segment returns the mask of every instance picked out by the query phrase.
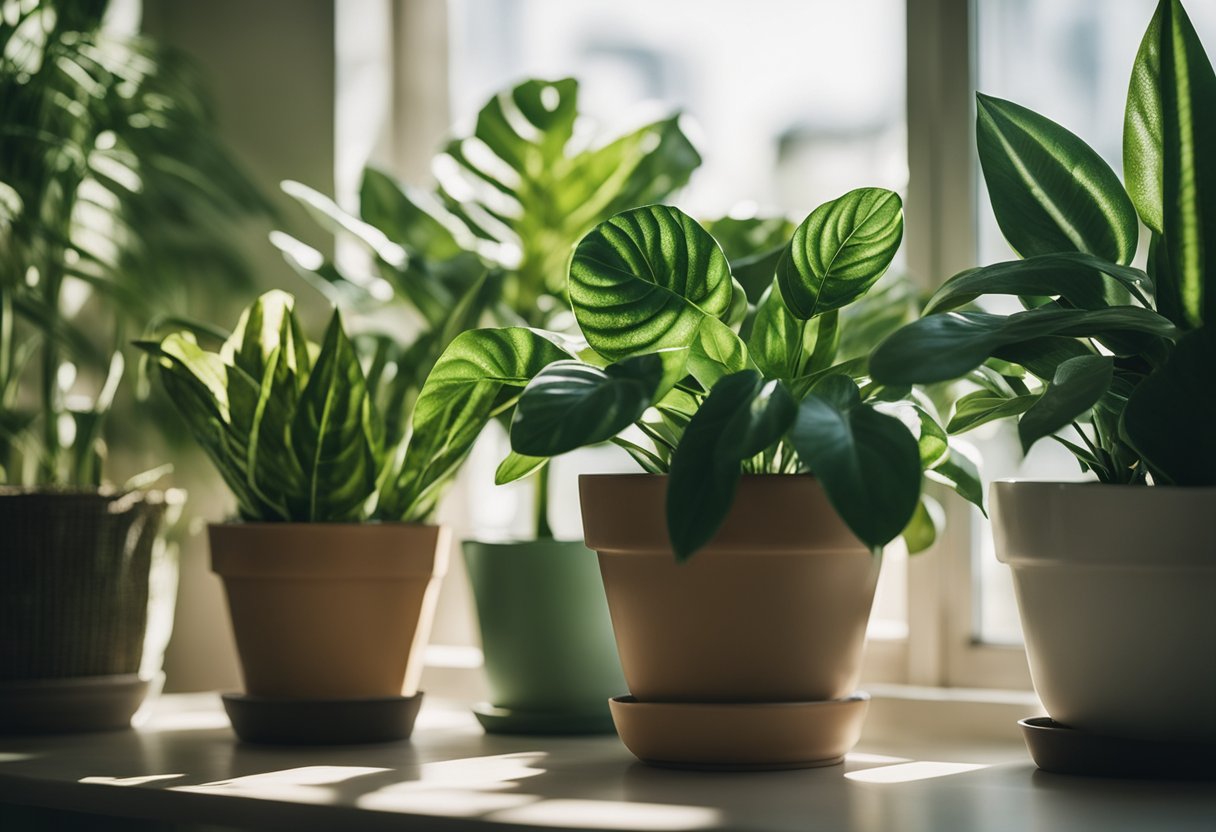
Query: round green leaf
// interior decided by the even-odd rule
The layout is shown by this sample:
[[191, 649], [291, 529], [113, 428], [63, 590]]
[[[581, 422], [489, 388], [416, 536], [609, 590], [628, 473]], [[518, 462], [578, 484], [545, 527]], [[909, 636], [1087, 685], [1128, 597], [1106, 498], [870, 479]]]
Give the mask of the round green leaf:
[[796, 230], [777, 268], [777, 278], [785, 301], [794, 315], [803, 320], [844, 306], [863, 295], [886, 271], [901, 242], [903, 229], [902, 203], [898, 195], [885, 189], [861, 188], [816, 208]]

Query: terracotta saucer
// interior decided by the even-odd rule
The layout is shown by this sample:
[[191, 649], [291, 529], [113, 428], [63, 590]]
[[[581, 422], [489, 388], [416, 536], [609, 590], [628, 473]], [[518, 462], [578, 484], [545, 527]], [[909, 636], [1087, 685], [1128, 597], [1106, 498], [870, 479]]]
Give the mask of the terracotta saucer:
[[572, 712], [532, 711], [497, 707], [487, 703], [478, 703], [471, 709], [486, 732], [496, 734], [558, 735], [607, 734], [616, 732], [612, 717], [606, 708], [590, 712]]
[[726, 770], [775, 770], [835, 765], [858, 742], [870, 695], [859, 692], [845, 699], [815, 702], [746, 703], [648, 703], [626, 696], [610, 699], [610, 708], [620, 737], [628, 749], [644, 762], [669, 767]]
[[392, 742], [409, 738], [424, 695], [420, 692], [412, 696], [354, 699], [287, 699], [259, 697], [232, 693], [222, 695], [222, 702], [235, 732], [240, 739], [250, 743], [288, 745], [323, 745]]
[[1216, 779], [1216, 744], [1128, 739], [1091, 734], [1062, 725], [1046, 717], [1019, 720], [1028, 749], [1035, 763], [1040, 769], [1054, 773], [1103, 777], [1198, 780]]
[[0, 735], [107, 731], [129, 728], [132, 717], [146, 696], [149, 686], [148, 681], [132, 674], [5, 682], [0, 683]]

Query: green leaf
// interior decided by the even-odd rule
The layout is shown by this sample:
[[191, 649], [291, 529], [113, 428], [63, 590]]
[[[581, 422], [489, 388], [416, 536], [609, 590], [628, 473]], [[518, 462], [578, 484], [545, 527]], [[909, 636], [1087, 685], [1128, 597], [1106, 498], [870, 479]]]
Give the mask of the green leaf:
[[678, 561], [685, 561], [714, 537], [729, 512], [741, 471], [741, 462], [763, 451], [777, 442], [793, 422], [797, 406], [780, 382], [766, 381], [755, 370], [747, 370], [721, 378], [690, 421], [672, 458], [667, 497], [667, 523], [672, 546]]
[[385, 489], [377, 515], [385, 519], [419, 521], [431, 516], [445, 487], [490, 419], [510, 408], [526, 385], [547, 365], [573, 356], [540, 331], [519, 327], [467, 331], [456, 337], [439, 358], [424, 384], [414, 408], [413, 432], [401, 471]]
[[1216, 389], [1212, 384], [1212, 369], [1216, 364], [1216, 333], [1210, 326], [1188, 332], [1180, 340], [1166, 364], [1142, 381], [1130, 396], [1124, 411], [1122, 429], [1132, 447], [1144, 458], [1156, 483], [1191, 487], [1216, 485]]
[[1061, 363], [1072, 358], [1095, 354], [1095, 350], [1086, 343], [1075, 338], [1060, 336], [1043, 336], [1003, 346], [993, 351], [993, 361], [1009, 362], [1034, 376], [1044, 380], [1050, 380]]
[[291, 324], [284, 319], [281, 323], [282, 341], [268, 356], [251, 427], [247, 459], [247, 475], [250, 488], [285, 520], [292, 520], [292, 506], [302, 505], [308, 487], [303, 467], [292, 446], [291, 425], [297, 410], [301, 390], [296, 373], [292, 368]]
[[728, 313], [734, 288], [725, 256], [712, 237], [692, 219], [677, 209], [664, 206], [650, 206], [627, 211], [599, 224], [577, 245], [570, 268], [570, 297], [579, 326], [593, 350], [613, 360], [660, 349], [693, 345], [706, 318], [719, 319]]
[[945, 514], [940, 504], [928, 495], [922, 494], [919, 499], [916, 510], [911, 520], [901, 534], [905, 542], [909, 554], [917, 554], [928, 550], [936, 541], [941, 532], [945, 527]]
[[766, 377], [788, 379], [798, 376], [803, 356], [805, 331], [809, 324], [791, 314], [782, 298], [779, 284], [775, 280], [760, 299], [747, 343], [748, 352]]
[[1013, 249], [1024, 257], [1070, 251], [1085, 252], [1110, 261], [1128, 264], [1136, 252], [1138, 229], [1134, 207], [1109, 165], [1079, 138], [1051, 120], [1009, 101], [977, 94], [977, 147], [987, 187], [999, 226]]
[[342, 326], [340, 313], [335, 311], [325, 335], [320, 352], [292, 417], [290, 429], [291, 444], [303, 470], [305, 490], [289, 508], [292, 517], [305, 519], [309, 522], [353, 522], [362, 518], [364, 505], [375, 492], [379, 468], [371, 403], [357, 355]]
[[544, 467], [549, 461], [549, 457], [535, 457], [527, 456], [511, 451], [502, 461], [496, 470], [495, 485], [504, 485], [526, 477]]
[[1017, 425], [1023, 451], [1027, 452], [1038, 439], [1055, 433], [1087, 413], [1110, 388], [1114, 369], [1112, 360], [1109, 356], [1093, 355], [1070, 359], [1060, 364], [1053, 378], [1037, 401], [1027, 410]]
[[688, 346], [688, 371], [705, 389], [709, 389], [723, 376], [754, 367], [744, 343], [732, 329], [718, 319], [706, 316], [699, 323]]
[[971, 445], [960, 442], [952, 442], [947, 458], [932, 469], [925, 472], [925, 477], [933, 481], [945, 485], [986, 514], [983, 502], [983, 484], [979, 473], [978, 454]]
[[389, 239], [411, 252], [415, 252], [430, 260], [446, 261], [464, 253], [465, 249], [445, 222], [419, 204], [424, 199], [420, 194], [373, 167], [369, 167], [364, 170], [360, 191], [360, 214], [362, 219], [385, 234]]
[[[285, 323], [292, 313], [295, 299], [289, 294], [279, 290], [272, 290], [258, 297], [252, 305], [243, 311], [236, 327], [223, 346], [220, 353], [222, 358], [240, 368], [259, 383], [267, 372], [267, 363], [271, 353], [278, 349], [285, 332]], [[287, 329], [284, 343], [288, 345], [289, 358], [285, 365], [295, 370], [295, 353], [290, 338], [291, 329]]]
[[777, 279], [788, 307], [795, 316], [804, 320], [844, 306], [863, 295], [885, 272], [899, 247], [903, 231], [902, 204], [898, 194], [884, 189], [862, 187], [815, 209], [797, 229], [777, 268]]
[[537, 457], [549, 457], [608, 440], [632, 424], [685, 374], [686, 350], [673, 350], [633, 357], [601, 368], [577, 361], [558, 361], [546, 367], [529, 383], [517, 402], [511, 426], [511, 446], [516, 453]]
[[1178, 0], [1161, 0], [1142, 42], [1133, 67], [1124, 127], [1124, 158], [1128, 189], [1145, 224], [1163, 236], [1171, 268], [1169, 278], [1158, 276], [1160, 310], [1181, 325], [1195, 327], [1216, 318], [1216, 279], [1207, 261], [1216, 260], [1216, 162], [1210, 151], [1216, 144], [1216, 75], [1187, 15]]
[[830, 501], [846, 524], [870, 548], [881, 547], [902, 533], [917, 510], [922, 472], [917, 442], [899, 419], [880, 413], [861, 401], [859, 389], [852, 380], [840, 375], [832, 375], [822, 380], [802, 402], [789, 438], [802, 461], [821, 482]]
[[873, 378], [883, 384], [924, 384], [955, 379], [964, 375], [994, 355], [1011, 360], [998, 353], [1003, 347], [1047, 336], [1089, 337], [1138, 331], [1171, 339], [1177, 332], [1168, 320], [1149, 310], [1136, 307], [1117, 307], [1097, 310], [1034, 309], [1006, 316], [974, 312], [954, 312], [931, 315], [916, 321], [895, 333], [881, 344], [869, 362]]
[[938, 289], [925, 308], [924, 315], [946, 311], [965, 305], [983, 295], [1001, 294], [1023, 296], [1059, 296], [1075, 307], [1083, 309], [1097, 309], [1112, 305], [1123, 305], [1119, 296], [1124, 288], [1137, 297], [1144, 306], [1150, 306], [1140, 289], [1152, 286], [1148, 276], [1141, 270], [1108, 262], [1091, 255], [1077, 252], [1038, 255], [1021, 260], [1003, 262], [963, 272], [951, 278]]
[[744, 288], [750, 302], [757, 303], [768, 290], [774, 278], [776, 267], [796, 227], [793, 223], [783, 217], [761, 217], [743, 218], [726, 217], [704, 223], [705, 228], [719, 243], [728, 259], [732, 274]]
[[993, 395], [989, 390], [979, 390], [961, 397], [955, 404], [954, 412], [946, 428], [947, 432], [952, 435], [966, 432], [989, 422], [1020, 415], [1030, 408], [1038, 400], [1038, 394], [1028, 394], [1009, 397]]

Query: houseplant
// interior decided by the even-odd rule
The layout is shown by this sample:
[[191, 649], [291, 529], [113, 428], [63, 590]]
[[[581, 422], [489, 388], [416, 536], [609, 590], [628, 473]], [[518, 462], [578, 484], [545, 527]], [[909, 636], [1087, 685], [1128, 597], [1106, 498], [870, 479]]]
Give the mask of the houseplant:
[[108, 441], [123, 440], [111, 410], [131, 407], [125, 371], [125, 337], [182, 307], [197, 280], [237, 282], [242, 270], [229, 238], [232, 218], [263, 206], [216, 138], [211, 115], [196, 78], [182, 57], [144, 39], [115, 31], [106, 21], [107, 2], [8, 4], [0, 28], [0, 523], [7, 537], [0, 563], [0, 730], [96, 729], [125, 726], [158, 673], [167, 632], [145, 635], [149, 606], [172, 608], [172, 587], [150, 599], [149, 572], [171, 562], [160, 529], [167, 507], [164, 495], [147, 489], [157, 477], [135, 478], [119, 489], [107, 483], [103, 466]]
[[[892, 385], [968, 377], [979, 388], [957, 400], [949, 429], [955, 433], [993, 419], [1015, 416], [1023, 448], [1047, 436], [1067, 447], [1099, 484], [999, 482], [992, 487], [997, 555], [1012, 568], [1035, 687], [1054, 720], [1092, 736], [1216, 741], [1216, 667], [1173, 648], [1216, 630], [1210, 599], [1216, 584], [1216, 511], [1216, 399], [1209, 383], [1216, 346], [1210, 323], [1216, 311], [1216, 273], [1207, 262], [1216, 252], [1216, 169], [1207, 150], [1216, 136], [1216, 77], [1180, 2], [1161, 0], [1137, 54], [1128, 95], [1124, 135], [1124, 184], [1095, 152], [1060, 125], [1016, 104], [984, 96], [978, 98], [977, 138], [980, 157], [998, 223], [1021, 259], [964, 272], [943, 283], [921, 319], [889, 337], [870, 363], [876, 379]], [[1026, 310], [1007, 315], [955, 310], [971, 300], [988, 295], [1018, 295]], [[1147, 272], [1131, 266], [1140, 231], [1137, 215], [1149, 233]]]
[[[979, 500], [974, 468], [950, 447], [928, 401], [912, 390], [881, 387], [868, 381], [865, 355], [837, 360], [843, 309], [864, 295], [886, 270], [903, 234], [899, 196], [879, 189], [860, 189], [819, 207], [785, 240], [761, 302], [751, 310], [720, 246], [706, 230], [676, 208], [653, 206], [626, 211], [600, 224], [577, 245], [570, 269], [570, 297], [588, 349], [547, 363], [512, 404], [511, 443], [515, 455], [540, 459], [606, 440], [627, 449], [647, 474], [581, 478], [586, 543], [598, 553], [626, 680], [635, 698], [613, 699], [613, 716], [626, 744], [643, 759], [670, 764], [742, 767], [791, 767], [835, 762], [857, 739], [866, 700], [853, 694], [882, 545], [903, 534], [917, 550], [933, 539], [932, 513], [919, 499], [925, 474], [950, 483], [971, 500]], [[476, 387], [479, 371], [469, 368], [464, 383]]]
[[[471, 131], [454, 135], [435, 158], [438, 182], [431, 188], [410, 187], [371, 167], [363, 173], [357, 216], [342, 209], [328, 197], [295, 181], [282, 186], [326, 227], [360, 244], [374, 273], [343, 270], [281, 232], [272, 237], [291, 264], [354, 318], [376, 367], [393, 366], [380, 402], [390, 443], [405, 436], [423, 380], [458, 334], [481, 325], [525, 325], [563, 331], [573, 326], [565, 296], [567, 259], [576, 241], [599, 221], [623, 209], [662, 199], [686, 182], [701, 160], [672, 115], [596, 145], [573, 136], [578, 113], [577, 81], [529, 79], [493, 95], [480, 110]], [[548, 520], [549, 470], [544, 464], [512, 459], [500, 475], [532, 474], [534, 511], [531, 538], [523, 541], [464, 540], [465, 564], [476, 601], [491, 702], [474, 706], [478, 719], [491, 732], [578, 732], [612, 730], [606, 700], [622, 683], [598, 575], [591, 553], [578, 541], [555, 540]], [[414, 321], [407, 338], [399, 322], [404, 316]]]

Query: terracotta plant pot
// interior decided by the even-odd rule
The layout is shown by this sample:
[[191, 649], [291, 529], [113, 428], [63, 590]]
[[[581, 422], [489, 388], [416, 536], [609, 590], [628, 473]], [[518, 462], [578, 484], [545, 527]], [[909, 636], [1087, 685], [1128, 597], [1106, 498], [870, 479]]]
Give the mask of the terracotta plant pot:
[[580, 541], [541, 540], [515, 543], [465, 542], [462, 548], [476, 603], [491, 699], [489, 706], [477, 706], [474, 711], [487, 731], [498, 733], [593, 733], [613, 730], [607, 699], [625, 690], [596, 556]]
[[223, 579], [247, 692], [254, 697], [286, 699], [339, 699], [413, 696], [422, 670], [422, 649], [428, 638], [440, 580], [446, 569], [449, 534], [444, 527], [406, 524], [248, 524], [215, 524], [209, 527], [213, 570]]
[[[145, 657], [152, 566], [166, 506], [159, 492], [100, 493], [95, 491], [40, 491], [0, 488], [0, 714], [0, 731], [100, 730], [127, 726], [159, 669], [159, 655]], [[158, 604], [172, 604], [172, 598], [155, 598]]]
[[[629, 746], [643, 759], [673, 765], [768, 768], [819, 765], [839, 760], [840, 750], [825, 760], [820, 747], [771, 749], [771, 756], [741, 738], [749, 721], [778, 703], [811, 703], [845, 699], [854, 693], [860, 671], [866, 628], [881, 562], [841, 522], [818, 483], [810, 476], [744, 476], [730, 512], [716, 537], [684, 565], [674, 561], [665, 522], [666, 477], [650, 475], [592, 475], [579, 478], [586, 544], [597, 551], [625, 678], [633, 698], [640, 703], [733, 703], [739, 707], [729, 712], [721, 709], [702, 728], [728, 737], [737, 730], [741, 741], [689, 747], [669, 746], [662, 754], [653, 750], [667, 741], [662, 737]], [[623, 738], [646, 732], [644, 707], [616, 707], [618, 719], [636, 714], [639, 725], [618, 726]], [[854, 719], [864, 714], [864, 700], [856, 708], [821, 708], [810, 719]], [[789, 729], [809, 738], [818, 733], [791, 724]], [[738, 713], [737, 726], [720, 721], [725, 713]], [[789, 719], [803, 719], [805, 709], [789, 708]]]
[[1011, 567], [1034, 685], [1050, 716], [1063, 725], [1096, 735], [1157, 740], [1216, 741], [1216, 662], [1211, 661], [1216, 629], [1216, 488], [1179, 488], [1107, 485], [1090, 483], [996, 482], [991, 488], [993, 526], [998, 559]]

